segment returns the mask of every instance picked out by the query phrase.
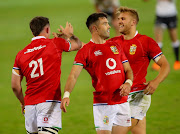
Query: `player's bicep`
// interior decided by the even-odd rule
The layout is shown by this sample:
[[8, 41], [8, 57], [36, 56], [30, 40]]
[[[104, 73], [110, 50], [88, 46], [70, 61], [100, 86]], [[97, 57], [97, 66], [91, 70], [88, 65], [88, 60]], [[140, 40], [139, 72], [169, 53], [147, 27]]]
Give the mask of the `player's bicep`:
[[158, 61], [163, 57], [164, 57], [163, 53], [162, 55], [160, 55], [153, 59], [155, 63], [159, 64], [158, 63]]
[[165, 56], [163, 55], [158, 56], [156, 59], [153, 60], [161, 67], [163, 65], [168, 65], [169, 64]]
[[73, 67], [72, 67], [70, 75], [75, 79], [77, 79], [79, 76], [83, 68], [83, 66], [81, 65], [73, 65]]
[[16, 90], [16, 89], [20, 89], [21, 87], [22, 76], [20, 75], [20, 71], [15, 69], [12, 70], [12, 75], [11, 84], [12, 88]]
[[133, 81], [133, 72], [130, 66], [129, 62], [125, 62], [124, 64], [123, 62], [124, 72], [125, 70], [126, 79], [129, 79]]

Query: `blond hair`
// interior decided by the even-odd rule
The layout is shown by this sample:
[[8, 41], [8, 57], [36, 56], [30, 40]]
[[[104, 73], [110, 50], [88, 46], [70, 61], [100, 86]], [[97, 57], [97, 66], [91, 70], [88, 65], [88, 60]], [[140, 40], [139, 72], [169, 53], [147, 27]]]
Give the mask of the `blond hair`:
[[131, 14], [131, 16], [135, 18], [137, 22], [138, 25], [139, 20], [139, 16], [137, 11], [134, 9], [126, 7], [120, 7], [117, 11], [117, 15], [121, 14], [119, 13], [123, 13], [127, 12]]

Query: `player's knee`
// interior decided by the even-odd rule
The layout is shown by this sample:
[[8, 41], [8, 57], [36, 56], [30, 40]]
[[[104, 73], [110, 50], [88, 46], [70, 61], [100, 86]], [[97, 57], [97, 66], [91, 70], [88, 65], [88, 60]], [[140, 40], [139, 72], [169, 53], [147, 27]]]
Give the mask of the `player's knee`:
[[174, 42], [172, 42], [173, 49], [174, 48], [178, 48], [180, 44], [179, 40], [178, 40]]
[[38, 127], [38, 134], [58, 134], [58, 129], [57, 128], [47, 127]]
[[162, 42], [161, 42], [156, 43], [158, 44], [158, 45], [162, 50], [163, 44]]

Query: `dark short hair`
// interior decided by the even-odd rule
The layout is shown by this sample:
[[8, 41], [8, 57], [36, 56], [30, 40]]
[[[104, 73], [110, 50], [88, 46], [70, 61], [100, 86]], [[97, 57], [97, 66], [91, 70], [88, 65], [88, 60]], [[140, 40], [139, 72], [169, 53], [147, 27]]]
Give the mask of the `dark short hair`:
[[43, 29], [48, 23], [49, 25], [49, 19], [47, 17], [37, 16], [35, 17], [30, 21], [29, 25], [32, 32], [34, 36], [38, 36]]
[[92, 24], [99, 20], [99, 18], [105, 17], [106, 18], [107, 18], [107, 14], [102, 12], [98, 13], [94, 13], [90, 15], [87, 19], [86, 24], [87, 28], [89, 29], [91, 25]]

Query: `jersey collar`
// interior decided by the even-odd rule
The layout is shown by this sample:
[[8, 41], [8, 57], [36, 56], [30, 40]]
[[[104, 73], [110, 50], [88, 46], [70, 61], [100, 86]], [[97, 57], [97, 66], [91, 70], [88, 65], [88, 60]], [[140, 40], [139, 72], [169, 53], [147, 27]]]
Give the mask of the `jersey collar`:
[[[97, 43], [94, 43], [94, 42], [91, 38], [90, 41], [95, 44]], [[106, 42], [105, 41], [105, 43], [106, 43]]]
[[91, 38], [90, 41], [94, 43], [94, 42]]
[[138, 33], [137, 29], [134, 37], [138, 34]]
[[38, 39], [44, 38], [47, 39], [43, 36], [35, 36], [37, 37], [33, 37], [32, 40], [32, 41]]

